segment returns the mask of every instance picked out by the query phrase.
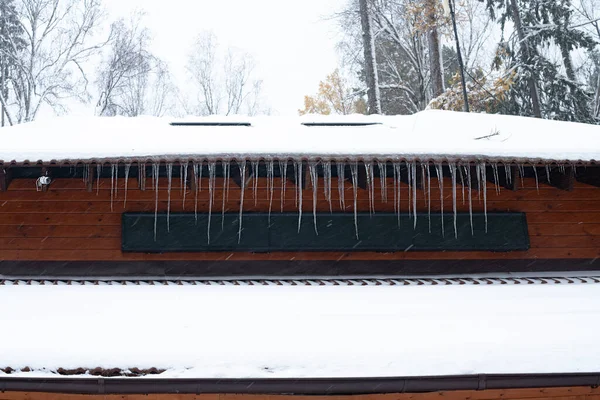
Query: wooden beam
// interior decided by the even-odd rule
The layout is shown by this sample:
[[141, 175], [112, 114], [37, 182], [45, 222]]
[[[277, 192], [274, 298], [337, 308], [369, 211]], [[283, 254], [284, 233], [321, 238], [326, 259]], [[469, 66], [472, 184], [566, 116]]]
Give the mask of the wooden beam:
[[0, 167], [0, 192], [5, 192], [8, 190], [8, 186], [9, 186], [12, 179], [12, 172], [10, 168]]
[[577, 168], [576, 174], [576, 180], [583, 183], [594, 186], [600, 187], [600, 167], [595, 166], [593, 167], [581, 167]]
[[559, 168], [554, 168], [550, 170], [550, 179], [549, 184], [559, 189], [567, 191], [572, 191], [574, 186], [575, 176], [573, 167], [569, 167]]

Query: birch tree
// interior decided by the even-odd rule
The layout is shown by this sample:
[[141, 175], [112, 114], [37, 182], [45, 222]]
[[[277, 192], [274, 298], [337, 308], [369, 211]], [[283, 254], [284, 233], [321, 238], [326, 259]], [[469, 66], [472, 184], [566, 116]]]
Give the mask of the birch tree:
[[193, 83], [191, 90], [193, 93], [183, 100], [183, 104], [189, 114], [209, 115], [222, 114], [227, 115], [244, 113], [252, 115], [263, 111], [260, 101], [262, 82], [254, 78], [254, 71], [255, 65], [251, 56], [245, 52], [232, 48], [221, 50], [216, 37], [213, 33], [206, 32], [199, 35], [195, 40], [188, 58], [187, 71]]
[[[103, 16], [100, 0], [18, 0], [15, 5], [19, 18], [19, 22], [24, 32], [24, 50], [13, 56], [16, 72], [12, 78], [7, 96], [2, 95], [2, 102], [9, 105], [6, 112], [13, 124], [34, 120], [42, 105], [47, 105], [56, 110], [64, 110], [64, 99], [74, 98], [84, 101], [88, 98], [88, 77], [84, 68], [84, 63], [97, 53], [108, 41], [94, 41], [94, 35]], [[15, 47], [15, 43], [10, 44]]]

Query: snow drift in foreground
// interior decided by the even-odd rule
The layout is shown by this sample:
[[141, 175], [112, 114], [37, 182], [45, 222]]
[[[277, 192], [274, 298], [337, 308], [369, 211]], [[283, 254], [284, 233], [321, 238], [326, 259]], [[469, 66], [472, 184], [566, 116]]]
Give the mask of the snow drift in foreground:
[[[55, 370], [59, 368], [164, 368], [168, 370], [158, 377], [214, 378], [345, 377], [407, 376], [494, 373], [547, 373], [590, 372], [600, 370], [600, 348], [597, 344], [600, 325], [600, 285], [555, 285], [379, 286], [95, 286], [5, 286], [0, 289], [0, 303], [4, 305], [0, 318], [0, 359], [3, 367]], [[35, 372], [15, 375], [33, 376]]]
[[[171, 126], [172, 119], [148, 117], [127, 118], [119, 117], [57, 118], [53, 120], [28, 123], [0, 130], [0, 162], [21, 161], [82, 160], [112, 158], [161, 157], [223, 157], [336, 156], [447, 158], [538, 159], [564, 161], [591, 161], [600, 159], [600, 126], [521, 117], [428, 110], [409, 116], [325, 116], [283, 117], [208, 117], [185, 120], [200, 122], [249, 122], [253, 126]], [[302, 126], [303, 122], [347, 123], [376, 122], [381, 124], [368, 126], [341, 127], [337, 126], [317, 127]]]

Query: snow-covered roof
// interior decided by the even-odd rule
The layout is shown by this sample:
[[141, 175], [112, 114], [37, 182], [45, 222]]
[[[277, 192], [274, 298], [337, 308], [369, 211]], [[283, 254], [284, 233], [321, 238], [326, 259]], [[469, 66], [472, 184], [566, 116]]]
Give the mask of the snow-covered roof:
[[[319, 116], [289, 117], [219, 117], [191, 118], [181, 121], [150, 117], [124, 118], [91, 117], [87, 118], [65, 117], [0, 129], [0, 163], [96, 161], [103, 160], [137, 160], [144, 159], [177, 160], [209, 158], [225, 158], [246, 159], [291, 157], [408, 160], [520, 161], [588, 163], [600, 160], [600, 126], [521, 117], [429, 110], [409, 116]], [[172, 126], [171, 122], [245, 122], [251, 126]], [[371, 123], [365, 126], [331, 126], [337, 124], [352, 124]], [[308, 126], [302, 123], [324, 123], [330, 126]]]
[[[158, 378], [262, 378], [428, 376], [446, 375], [594, 372], [600, 371], [600, 350], [597, 333], [600, 328], [600, 287], [594, 283], [556, 283], [550, 278], [546, 284], [412, 285], [238, 285], [20, 285], [2, 286], [0, 302], [5, 305], [0, 316], [0, 348], [1, 366], [18, 371], [11, 376], [47, 376], [58, 369], [131, 368], [166, 370]], [[32, 372], [18, 372], [27, 366]]]

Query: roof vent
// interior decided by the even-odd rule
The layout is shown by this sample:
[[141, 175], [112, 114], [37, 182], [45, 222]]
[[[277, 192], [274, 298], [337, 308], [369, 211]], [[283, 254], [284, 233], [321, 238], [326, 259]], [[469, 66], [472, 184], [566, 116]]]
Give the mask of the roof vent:
[[170, 125], [173, 126], [208, 126], [212, 127], [217, 126], [241, 126], [250, 127], [252, 123], [246, 122], [171, 122]]
[[381, 122], [307, 122], [301, 124], [308, 127], [326, 127], [330, 126], [341, 127], [351, 127], [364, 126], [381, 125]]

